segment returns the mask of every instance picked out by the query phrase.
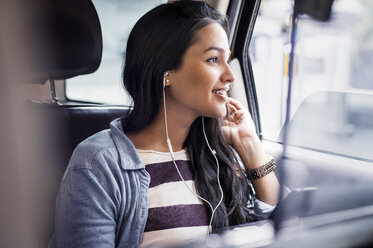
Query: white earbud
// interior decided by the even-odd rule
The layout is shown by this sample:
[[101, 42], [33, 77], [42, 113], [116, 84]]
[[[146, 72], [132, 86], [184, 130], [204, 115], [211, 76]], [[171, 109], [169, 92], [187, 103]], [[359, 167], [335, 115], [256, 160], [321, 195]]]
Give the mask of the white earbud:
[[170, 75], [169, 74], [168, 72], [165, 72], [163, 78], [163, 88], [167, 87], [166, 86], [166, 81], [168, 84], [169, 81], [170, 80], [165, 78]]

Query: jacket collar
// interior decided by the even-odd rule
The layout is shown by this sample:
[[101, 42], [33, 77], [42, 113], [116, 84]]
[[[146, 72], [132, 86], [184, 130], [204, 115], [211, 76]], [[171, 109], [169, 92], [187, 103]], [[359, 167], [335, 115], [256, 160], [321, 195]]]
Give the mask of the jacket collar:
[[141, 161], [138, 155], [135, 147], [132, 142], [125, 134], [122, 128], [122, 123], [120, 119], [118, 118], [110, 123], [110, 128], [113, 140], [118, 151], [121, 162], [121, 167], [126, 170], [132, 170], [143, 169], [146, 167], [145, 166]]

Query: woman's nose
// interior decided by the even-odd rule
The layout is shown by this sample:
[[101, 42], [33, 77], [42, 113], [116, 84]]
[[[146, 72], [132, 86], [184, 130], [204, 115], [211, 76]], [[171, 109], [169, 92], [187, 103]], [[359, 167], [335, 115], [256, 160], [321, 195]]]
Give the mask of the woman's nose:
[[235, 78], [232, 70], [229, 64], [227, 62], [224, 69], [224, 72], [222, 76], [222, 81], [228, 83], [233, 83], [235, 80]]

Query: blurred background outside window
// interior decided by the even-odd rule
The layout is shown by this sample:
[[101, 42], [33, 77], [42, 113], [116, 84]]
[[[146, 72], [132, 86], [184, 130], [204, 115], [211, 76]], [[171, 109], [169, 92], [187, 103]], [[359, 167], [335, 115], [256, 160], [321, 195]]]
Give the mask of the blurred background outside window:
[[[289, 134], [289, 143], [299, 146], [344, 156], [373, 161], [373, 72], [371, 68], [373, 64], [373, 1], [367, 0], [335, 0], [330, 22], [320, 22], [303, 15], [299, 17], [294, 71], [291, 113], [292, 117]], [[255, 26], [250, 48], [250, 54], [258, 98], [262, 129], [264, 139], [272, 141], [281, 141], [281, 131], [285, 116], [288, 75], [288, 55], [290, 51], [290, 29], [289, 22], [291, 14], [293, 1], [287, 0], [262, 0], [259, 14]]]

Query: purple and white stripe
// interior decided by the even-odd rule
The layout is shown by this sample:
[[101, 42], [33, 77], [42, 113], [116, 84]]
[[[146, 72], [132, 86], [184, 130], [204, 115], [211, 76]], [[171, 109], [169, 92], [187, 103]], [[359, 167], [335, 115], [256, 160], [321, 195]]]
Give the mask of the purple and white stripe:
[[[206, 209], [198, 197], [190, 192], [180, 177], [171, 158], [169, 153], [158, 152], [145, 150], [138, 150], [139, 155], [151, 177], [151, 182], [149, 188], [149, 205], [148, 218], [141, 245], [156, 244], [162, 245], [170, 243], [183, 242], [198, 238], [203, 238], [207, 234], [208, 226], [208, 215]], [[191, 190], [196, 193], [190, 161], [186, 150], [175, 152], [175, 159], [179, 169], [186, 183]]]

